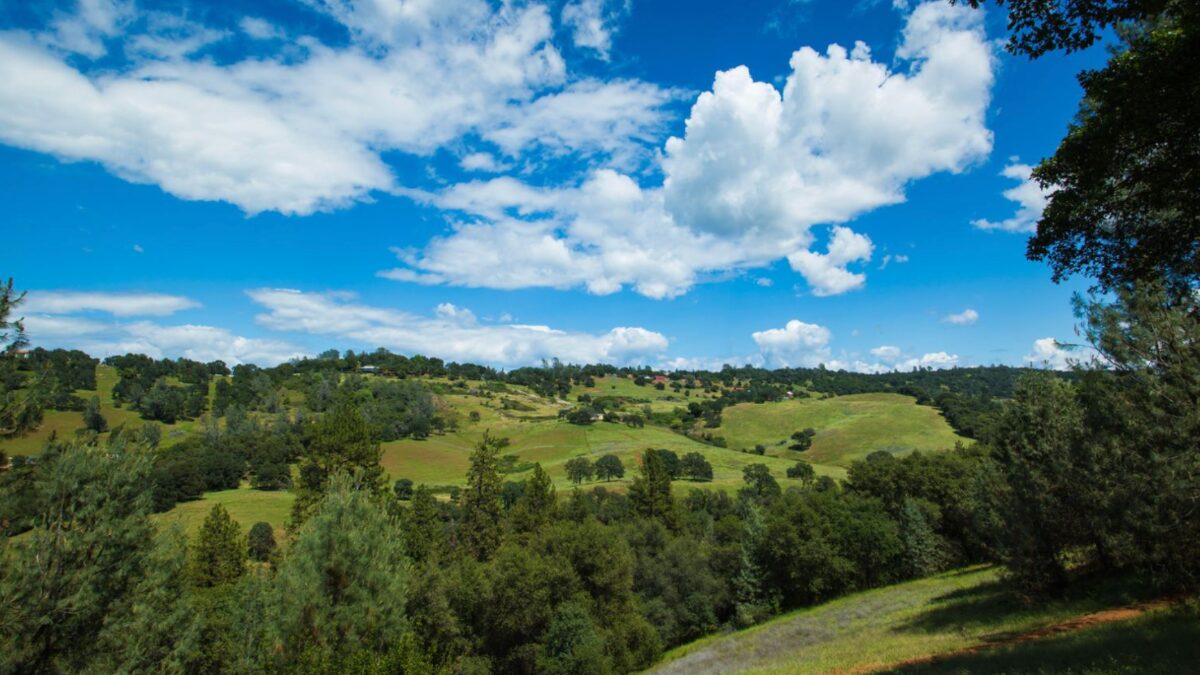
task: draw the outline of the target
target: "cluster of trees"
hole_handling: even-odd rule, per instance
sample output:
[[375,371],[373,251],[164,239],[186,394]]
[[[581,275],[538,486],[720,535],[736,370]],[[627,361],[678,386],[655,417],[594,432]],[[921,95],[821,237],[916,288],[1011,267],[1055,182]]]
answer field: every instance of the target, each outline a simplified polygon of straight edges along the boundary
[[115,406],[126,406],[139,412],[143,419],[172,424],[179,420],[198,418],[208,408],[209,382],[214,374],[226,374],[228,370],[223,362],[217,361],[207,364],[185,359],[172,360],[168,359],[156,360],[139,353],[105,358],[105,364],[116,368],[120,377],[112,392]]

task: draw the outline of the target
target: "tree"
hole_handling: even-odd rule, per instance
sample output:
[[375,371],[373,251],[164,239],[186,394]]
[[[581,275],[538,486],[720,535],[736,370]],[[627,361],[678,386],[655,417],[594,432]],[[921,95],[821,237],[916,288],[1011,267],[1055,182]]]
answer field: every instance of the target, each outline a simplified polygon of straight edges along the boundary
[[692,452],[684,455],[680,461],[679,470],[682,477],[695,481],[711,481],[713,477],[713,467],[701,453],[697,452]]
[[248,536],[248,554],[250,559],[260,562],[268,561],[276,550],[277,546],[272,526],[268,523],[259,521],[251,527]]
[[45,454],[32,478],[30,502],[32,530],[18,543],[9,545],[0,574],[0,616],[4,617],[4,630],[0,631],[0,670],[7,672],[79,672],[99,656],[104,627],[130,619],[130,598],[145,577],[154,549],[154,524],[150,521],[149,458],[121,447],[104,449],[72,443]]
[[[348,401],[342,401],[313,425],[311,442],[300,463],[299,495],[293,505],[289,528],[294,532],[302,524],[322,497],[328,481],[335,474],[344,473],[359,487],[378,495],[383,491],[384,471],[380,463],[382,452],[379,444],[373,439],[369,428],[358,408]],[[232,407],[225,412],[228,419],[231,415]]]
[[680,476],[680,461],[678,456],[675,452],[665,449],[648,449],[644,453],[655,454],[659,456],[664,469],[671,480],[677,480]]
[[84,428],[97,433],[102,433],[108,430],[108,424],[101,412],[100,402],[98,396],[94,396],[88,399],[83,415],[82,413]]
[[428,487],[423,484],[418,486],[414,492],[410,507],[403,515],[403,537],[406,551],[415,562],[420,563],[441,554],[445,537],[438,502]]
[[619,457],[613,454],[607,454],[600,457],[595,463],[594,467],[597,478],[607,481],[623,478],[625,473],[624,466]]
[[273,633],[280,638],[275,656],[279,670],[291,670],[297,663],[327,660],[335,663],[356,651],[384,654],[406,627],[405,607],[409,580],[409,566],[395,524],[373,494],[352,477],[340,473],[330,477],[326,495],[290,547],[271,586]]
[[[1200,9],[1195,2],[1172,0],[1071,0],[1067,2],[1009,0],[1010,26],[1015,30],[1010,49],[1035,57],[1057,48],[1072,51],[1090,45],[1105,28],[1116,27],[1121,43],[1104,68],[1080,74],[1084,95],[1078,114],[1053,156],[1042,163],[1032,175],[1044,189],[1054,189],[1026,251],[1030,259],[1048,261],[1058,282],[1078,272],[1094,277],[1105,290],[1142,280],[1165,279],[1176,295],[1189,293],[1200,281],[1200,178],[1193,169],[1200,161],[1200,141],[1192,131],[1200,125],[1200,73],[1192,66],[1200,56]],[[968,0],[976,7],[982,0]]]
[[0,285],[0,438],[16,436],[36,427],[42,420],[42,402],[40,397],[30,395],[18,397],[12,390],[20,386],[20,378],[16,372],[17,358],[28,344],[22,320],[10,318],[11,312],[24,300],[25,292],[17,293],[13,288],[13,281],[10,277],[6,284]]
[[800,459],[792,467],[788,467],[786,474],[789,479],[794,479],[798,480],[807,487],[811,485],[815,479],[815,471],[812,465]]
[[629,488],[629,497],[638,513],[646,518],[659,519],[670,518],[673,506],[671,491],[671,477],[666,468],[663,453],[649,449],[643,452],[639,476],[635,477]]
[[414,485],[412,479],[402,478],[395,482],[394,487],[394,494],[396,498],[402,501],[407,501],[412,499],[414,489]]
[[229,515],[223,505],[217,503],[212,508],[200,528],[192,553],[192,575],[196,584],[201,587],[214,587],[230,582],[238,578],[244,572],[245,548],[240,527]]
[[502,504],[501,497],[502,486],[498,467],[498,453],[504,444],[486,431],[470,457],[470,466],[467,476],[467,484],[462,493],[462,506],[463,514],[460,530],[462,539],[468,551],[478,560],[487,560],[500,545],[501,537]]
[[799,452],[807,451],[811,446],[816,433],[814,429],[810,428],[806,428],[800,431],[794,432],[791,436],[792,444],[788,447],[792,450]]
[[777,496],[781,493],[781,489],[776,480],[771,474],[769,468],[763,464],[752,464],[743,467],[743,479],[746,484],[743,493],[757,500],[766,500]]
[[529,532],[536,532],[553,518],[556,508],[556,495],[554,486],[550,477],[539,464],[535,464],[532,475],[524,481],[524,488],[513,509],[512,518],[515,527],[518,531]]
[[591,461],[585,457],[576,457],[567,461],[564,466],[568,477],[574,484],[578,485],[585,481],[591,480],[594,474],[594,470]]

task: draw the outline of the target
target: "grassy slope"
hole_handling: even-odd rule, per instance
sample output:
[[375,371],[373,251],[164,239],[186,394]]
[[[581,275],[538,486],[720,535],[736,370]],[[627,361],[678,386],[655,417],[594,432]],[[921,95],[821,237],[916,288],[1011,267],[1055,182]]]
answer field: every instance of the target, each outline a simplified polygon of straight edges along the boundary
[[663,390],[658,390],[652,385],[637,386],[630,378],[612,376],[608,377],[595,378],[595,387],[574,386],[570,395],[573,402],[577,396],[585,393],[594,396],[619,396],[637,400],[647,400],[653,412],[668,412],[678,407],[686,407],[688,402],[716,398],[717,394],[706,394],[700,389],[690,390],[690,397],[685,395],[686,389],[677,394],[668,386]]
[[[840,396],[824,400],[800,399],[771,404],[740,404],[724,410],[722,426],[713,432],[725,437],[730,448],[752,448],[756,444],[765,444],[768,453],[790,458],[801,457],[814,463],[846,467],[853,461],[877,450],[887,450],[901,453],[916,450],[941,450],[953,447],[956,441],[970,442],[957,435],[935,408],[917,405],[912,397],[881,393]],[[811,449],[802,454],[787,450],[787,440],[792,433],[807,427],[813,427],[817,432]]]
[[[58,438],[70,438],[83,426],[81,412],[46,410],[42,424],[33,432],[15,439],[0,440],[0,449],[11,455],[31,455],[40,453],[52,434],[56,434]],[[136,428],[145,423],[136,412],[123,408],[118,408],[113,404],[112,391],[119,378],[116,369],[101,364],[97,369],[97,391],[78,390],[74,393],[86,400],[94,396],[99,396],[102,413],[111,428],[123,425],[128,429]],[[163,445],[168,446],[186,436],[188,432],[199,428],[199,421],[183,421],[170,425],[163,425]]]
[[237,489],[205,493],[201,499],[178,504],[168,512],[154,515],[155,520],[163,524],[179,523],[189,535],[197,530],[214,505],[221,503],[246,534],[255,523],[262,521],[273,525],[277,542],[284,542],[284,527],[289,516],[294,494],[287,491],[266,491],[254,490],[245,485]]
[[[857,594],[819,606],[794,612],[757,627],[727,635],[707,638],[675,649],[664,657],[664,662],[652,673],[683,673],[748,672],[758,673],[871,672],[907,660],[974,646],[1057,623],[1081,614],[1126,604],[1136,598],[1132,590],[1116,584],[1088,589],[1087,597],[1071,598],[1035,608],[1022,604],[1006,591],[994,568],[972,568]],[[1115,631],[1120,624],[1112,624],[1054,638],[1061,650],[1077,644],[1083,655],[1093,640],[1088,631]],[[1173,632],[1189,632],[1192,637],[1186,648],[1194,655],[1200,628],[1193,615],[1189,629],[1185,621],[1169,620]],[[1012,659],[1029,658],[1025,665],[1036,663],[1039,642],[1005,648]],[[979,672],[975,667],[988,661],[989,651],[960,658],[966,672]],[[958,672],[943,663],[912,667],[912,672]],[[1148,615],[1144,621],[1155,622],[1155,615]]]

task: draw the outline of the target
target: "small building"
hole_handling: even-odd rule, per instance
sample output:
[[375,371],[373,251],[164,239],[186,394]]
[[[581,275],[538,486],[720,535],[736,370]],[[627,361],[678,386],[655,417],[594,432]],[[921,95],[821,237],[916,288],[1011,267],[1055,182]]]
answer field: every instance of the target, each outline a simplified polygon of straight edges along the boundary
[[652,381],[655,384],[663,384],[665,385],[668,381],[668,376],[661,374],[655,374]]
[[362,373],[374,374],[379,372],[379,368],[377,366],[369,365],[359,366],[359,372]]

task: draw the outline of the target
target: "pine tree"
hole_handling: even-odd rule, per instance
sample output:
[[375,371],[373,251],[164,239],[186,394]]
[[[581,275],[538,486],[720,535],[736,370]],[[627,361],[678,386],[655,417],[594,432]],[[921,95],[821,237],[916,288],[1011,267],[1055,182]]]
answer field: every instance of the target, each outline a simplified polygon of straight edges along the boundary
[[87,401],[85,409],[82,414],[84,427],[87,429],[97,433],[102,433],[108,430],[108,424],[101,412],[100,402],[98,396],[93,396]]
[[201,527],[193,550],[192,569],[193,577],[197,585],[203,587],[214,587],[228,582],[240,577],[245,568],[245,551],[240,527],[229,515],[225,508],[219,503],[214,505]]
[[514,528],[521,532],[536,532],[553,518],[556,508],[556,494],[551,478],[539,464],[535,464],[533,474],[525,481],[523,493],[513,508],[512,517]]
[[503,445],[502,441],[486,432],[471,457],[467,478],[467,485],[462,494],[463,517],[460,526],[461,537],[468,551],[479,560],[487,560],[500,545],[502,509],[502,483],[498,468],[498,454]]
[[271,525],[265,522],[257,522],[252,527],[248,535],[248,553],[250,558],[259,562],[264,562],[270,559],[271,555],[276,551],[277,545]]
[[635,477],[629,489],[629,496],[636,510],[645,518],[671,519],[673,507],[671,491],[671,477],[661,452],[647,450],[642,456],[641,475]]

